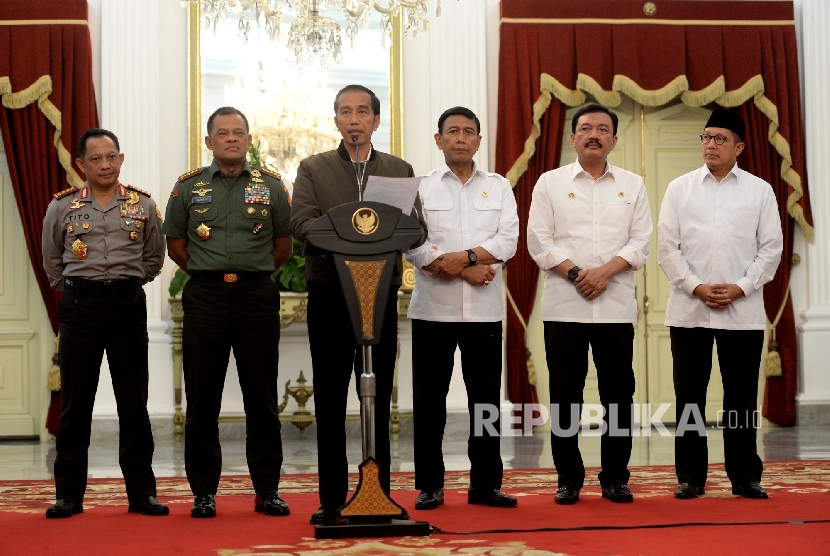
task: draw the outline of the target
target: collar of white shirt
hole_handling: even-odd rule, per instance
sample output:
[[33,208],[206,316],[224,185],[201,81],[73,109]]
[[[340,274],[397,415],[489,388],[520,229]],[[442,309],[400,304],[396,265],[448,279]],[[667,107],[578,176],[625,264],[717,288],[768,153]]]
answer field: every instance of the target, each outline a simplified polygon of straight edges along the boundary
[[[704,164],[701,169],[702,170],[700,184],[709,179],[710,179],[716,183],[720,183],[714,176],[709,168]],[[727,174],[721,181],[722,182],[726,179],[731,175],[737,180],[740,178],[740,172],[744,172],[738,166],[736,162],[732,168]]]
[[[576,179],[579,175],[583,173],[593,181],[596,181],[591,174],[582,167],[578,160],[573,163],[572,175],[572,179]],[[600,179],[606,175],[611,174],[613,177],[613,166],[606,161],[606,167],[603,176],[600,176]]]
[[[468,182],[471,181],[476,174],[480,174],[482,177],[486,177],[487,173],[483,170],[479,168],[475,161],[473,159],[473,171]],[[438,169],[439,174],[443,177],[449,173],[453,173],[445,161]]]

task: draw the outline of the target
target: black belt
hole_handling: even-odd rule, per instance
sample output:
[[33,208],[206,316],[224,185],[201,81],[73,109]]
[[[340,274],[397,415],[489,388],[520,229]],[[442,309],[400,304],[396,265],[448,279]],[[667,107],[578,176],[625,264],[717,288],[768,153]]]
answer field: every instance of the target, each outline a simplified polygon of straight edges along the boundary
[[216,271],[190,271],[190,277],[202,281],[232,283],[243,282],[253,282],[270,277],[273,271],[243,272],[227,273]]
[[71,291],[83,295],[104,297],[105,296],[125,296],[134,293],[142,287],[142,279],[133,277],[117,280],[93,280],[75,277],[66,277],[64,280],[64,290]]

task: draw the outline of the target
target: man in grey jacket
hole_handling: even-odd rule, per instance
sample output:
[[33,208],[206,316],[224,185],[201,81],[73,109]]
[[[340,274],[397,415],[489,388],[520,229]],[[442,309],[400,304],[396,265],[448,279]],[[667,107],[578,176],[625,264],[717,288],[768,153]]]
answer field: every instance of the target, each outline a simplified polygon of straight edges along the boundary
[[[335,123],[343,138],[338,149],[311,156],[300,163],[294,186],[290,228],[294,237],[305,243],[305,268],[308,291],[307,318],[312,365],[317,429],[319,492],[321,506],[311,517],[311,524],[328,524],[340,519],[339,509],[345,504],[348,488],[345,422],[348,388],[351,375],[359,376],[363,367],[362,352],[355,338],[348,310],[331,253],[318,250],[306,242],[308,228],[329,210],[345,203],[359,200],[359,190],[364,188],[369,175],[388,177],[413,177],[412,166],[398,157],[376,151],[371,144],[371,136],[380,124],[380,102],[372,91],[360,85],[349,85],[338,92],[334,103]],[[397,291],[401,284],[402,261],[398,255],[389,291],[379,344],[372,347],[372,363],[377,383],[375,403],[375,423],[376,457],[381,467],[380,484],[388,493],[391,458],[388,427],[392,386],[397,347]],[[362,181],[358,184],[358,161],[362,167]],[[415,213],[420,216],[420,202],[416,200]]]

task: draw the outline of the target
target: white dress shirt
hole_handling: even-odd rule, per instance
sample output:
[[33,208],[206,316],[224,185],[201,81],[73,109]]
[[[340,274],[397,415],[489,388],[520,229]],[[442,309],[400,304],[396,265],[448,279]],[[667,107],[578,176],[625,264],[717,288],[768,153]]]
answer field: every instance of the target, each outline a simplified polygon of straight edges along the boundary
[[[762,286],[773,279],[782,255],[783,239],[777,202],[771,186],[763,180],[735,166],[719,183],[705,165],[676,179],[669,184],[662,203],[658,226],[658,262],[671,283],[665,326],[714,328],[740,330],[765,329],[766,323]],[[746,295],[736,300],[726,309],[711,309],[691,293],[699,284],[736,283]]]
[[461,277],[447,281],[420,269],[430,264],[442,254],[481,247],[503,263],[515,255],[518,240],[519,226],[516,203],[510,183],[500,175],[483,171],[475,166],[472,176],[464,185],[446,164],[424,176],[419,191],[429,236],[423,245],[406,253],[405,258],[415,267],[416,279],[408,314],[413,319],[447,322],[495,322],[505,319],[504,295],[501,262],[490,266],[497,272],[492,282],[483,286],[474,286]]
[[[650,237],[653,227],[645,185],[638,175],[607,164],[605,173],[597,181],[576,162],[540,175],[533,192],[528,225],[528,251],[540,268],[546,272],[542,303],[542,319],[546,321],[560,321],[590,323],[613,323],[636,322],[637,314],[633,273],[645,264],[650,246]],[[568,259],[583,269],[598,268],[617,256],[631,264],[631,269],[613,276],[604,293],[592,301],[585,299],[571,282],[550,270]]]

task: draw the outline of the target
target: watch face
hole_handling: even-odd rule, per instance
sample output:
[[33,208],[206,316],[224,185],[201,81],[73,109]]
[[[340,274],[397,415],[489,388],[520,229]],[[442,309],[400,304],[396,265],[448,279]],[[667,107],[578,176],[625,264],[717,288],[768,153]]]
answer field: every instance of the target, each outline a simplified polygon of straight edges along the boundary
[[476,253],[472,250],[468,250],[467,252],[468,254],[468,258],[471,264],[475,263],[477,261],[477,257]]

